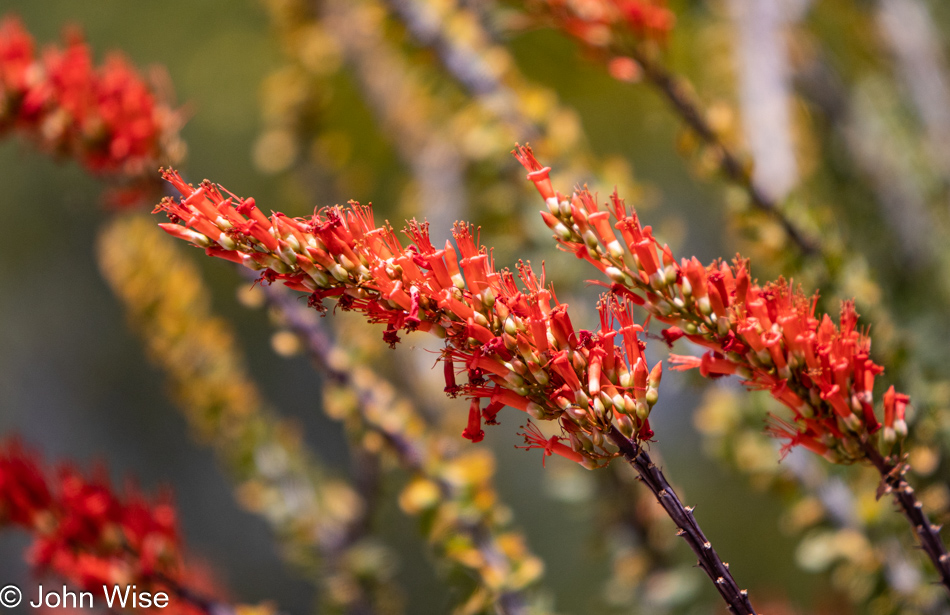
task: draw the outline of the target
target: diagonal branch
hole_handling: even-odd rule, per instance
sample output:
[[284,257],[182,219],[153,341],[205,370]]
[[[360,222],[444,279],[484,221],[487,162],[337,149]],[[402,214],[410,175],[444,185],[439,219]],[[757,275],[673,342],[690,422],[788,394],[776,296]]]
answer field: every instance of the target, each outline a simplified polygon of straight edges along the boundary
[[634,467],[643,482],[656,497],[659,503],[678,527],[678,535],[682,536],[698,558],[699,567],[703,569],[712,581],[720,595],[727,604],[730,612],[736,615],[755,615],[755,611],[749,600],[747,590],[740,589],[729,570],[729,565],[722,560],[702,531],[692,512],[692,508],[683,505],[665,477],[661,469],[655,465],[645,449],[638,443],[623,436],[617,428],[613,427],[609,433],[609,437],[620,450],[621,455]]
[[798,246],[802,253],[808,256],[816,256],[822,253],[821,247],[813,238],[809,237],[780,210],[777,203],[769,197],[753,180],[746,165],[740,159],[722,140],[707,121],[699,103],[690,92],[685,82],[661,64],[650,57],[638,46],[632,45],[624,49],[641,67],[646,78],[666,99],[678,116],[708,145],[713,147],[719,152],[721,169],[726,176],[745,190],[753,206],[773,218],[781,226],[792,242]]
[[894,463],[888,458],[883,457],[874,445],[864,438],[861,443],[868,459],[881,474],[882,480],[881,495],[888,492],[893,493],[895,500],[917,535],[921,547],[933,564],[940,576],[942,585],[950,591],[950,556],[940,536],[940,526],[931,523],[923,509],[922,503],[917,499],[914,488],[903,477],[909,467],[901,463]]
[[[411,434],[400,422],[377,416],[373,409],[385,407],[391,416],[392,410],[386,400],[380,399],[377,388],[361,386],[354,377],[352,371],[343,367],[332,358],[337,347],[326,330],[308,307],[279,285],[262,285],[268,305],[279,312],[288,327],[303,343],[305,352],[318,369],[337,385],[348,388],[356,394],[360,408],[359,417],[362,428],[380,435],[402,467],[433,482],[449,505],[461,498],[466,489],[477,489],[473,485],[462,486],[442,475],[439,468],[447,465],[442,461],[432,466],[430,450],[442,449],[442,454],[449,458],[444,443],[436,445],[432,437],[424,433]],[[457,525],[452,530],[468,538],[490,569],[501,570],[520,565],[504,549],[499,540],[500,528],[490,516],[473,519],[459,518],[451,522]],[[493,590],[495,605],[501,615],[528,615],[529,602],[524,588],[519,583],[506,581],[499,586],[484,574],[479,580],[484,586]],[[258,281],[257,273],[245,268],[239,269],[247,280]]]

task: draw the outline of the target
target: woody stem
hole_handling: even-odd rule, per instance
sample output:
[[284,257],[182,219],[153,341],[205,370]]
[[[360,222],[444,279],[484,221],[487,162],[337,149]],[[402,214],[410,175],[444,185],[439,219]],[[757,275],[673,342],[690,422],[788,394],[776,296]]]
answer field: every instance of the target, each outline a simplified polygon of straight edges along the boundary
[[652,492],[659,503],[678,527],[678,534],[684,538],[698,558],[698,564],[712,580],[717,590],[728,606],[729,612],[735,615],[757,615],[748,598],[748,592],[739,588],[731,574],[727,563],[722,561],[694,518],[691,508],[683,505],[658,466],[654,464],[650,457],[640,444],[626,438],[616,427],[612,427],[608,433],[610,438],[618,447],[622,455],[635,469],[643,482]]
[[718,151],[720,158],[720,166],[724,174],[732,181],[738,184],[746,191],[753,206],[771,216],[779,223],[791,241],[806,255],[819,255],[822,249],[787,217],[780,210],[777,203],[764,192],[761,187],[754,182],[746,166],[733,151],[729,149],[705,118],[700,106],[683,80],[667,70],[664,66],[651,58],[636,45],[631,45],[624,50],[642,67],[644,75],[649,82],[660,91],[683,121],[707,144]]
[[883,483],[894,496],[903,513],[915,531],[922,549],[927,555],[940,575],[942,584],[950,592],[950,556],[940,536],[940,526],[932,524],[923,510],[922,504],[916,497],[915,492],[903,476],[909,467],[893,463],[882,455],[873,444],[865,438],[860,443],[869,460],[881,474]]

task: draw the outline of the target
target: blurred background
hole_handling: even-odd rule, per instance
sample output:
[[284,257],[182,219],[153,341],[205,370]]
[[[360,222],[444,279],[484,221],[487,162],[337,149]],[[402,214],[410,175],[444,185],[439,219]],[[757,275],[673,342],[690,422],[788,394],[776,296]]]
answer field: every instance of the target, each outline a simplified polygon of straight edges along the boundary
[[[717,134],[756,164],[753,176],[787,212],[827,246],[828,258],[804,258],[750,205],[742,190],[719,178],[717,157],[685,129],[659,89],[617,78],[565,36],[531,21],[515,6],[485,2],[457,3],[479,14],[510,56],[486,56],[519,72],[517,88],[521,120],[511,120],[444,74],[437,51],[420,44],[394,7],[433,3],[229,1],[139,3],[6,0],[2,12],[18,14],[41,47],[59,41],[63,25],[79,24],[99,59],[118,49],[138,66],[162,65],[188,118],[181,135],[189,148],[182,170],[191,182],[209,178],[241,196],[254,196],[263,209],[304,216],[317,207],[353,199],[374,204],[378,220],[428,217],[438,239],[457,217],[478,224],[500,267],[528,258],[541,265],[584,329],[596,326],[594,272],[555,250],[523,172],[507,153],[515,139],[530,139],[554,168],[561,190],[585,180],[604,197],[616,185],[676,254],[707,261],[741,252],[751,256],[756,277],[792,276],[810,292],[821,282],[823,308],[836,313],[840,297],[856,296],[886,363],[916,402],[915,442],[929,453],[911,461],[928,487],[930,514],[946,517],[947,340],[947,220],[950,118],[946,65],[950,10],[922,0],[826,3],[805,0],[672,2],[677,23],[658,52],[670,68],[689,77]],[[110,214],[101,206],[103,184],[71,162],[56,162],[15,137],[0,143],[0,206],[5,234],[0,253],[0,428],[41,451],[47,460],[107,465],[117,485],[130,476],[147,489],[172,486],[189,550],[208,565],[239,602],[273,601],[286,614],[313,610],[318,593],[300,571],[285,563],[266,521],[241,509],[225,472],[175,408],[161,370],[150,363],[97,266],[95,239]],[[944,612],[929,597],[879,597],[887,556],[891,504],[873,499],[874,480],[793,455],[779,466],[779,445],[761,436],[769,401],[739,394],[733,383],[709,384],[668,372],[652,419],[662,464],[741,583],[777,612]],[[631,538],[617,521],[609,480],[564,462],[515,449],[521,418],[508,408],[480,445],[496,455],[497,489],[545,570],[539,591],[558,613],[627,612],[721,612],[686,546],[672,540],[673,525],[658,520],[657,538]],[[247,309],[250,284],[227,265],[188,251],[212,289],[214,310],[232,321],[251,373],[273,408],[296,423],[305,442],[334,473],[346,477],[352,468],[343,428],[323,414],[322,379],[305,358],[282,346],[264,309]],[[417,529],[418,521],[401,513],[396,501],[407,474],[387,473],[371,521],[382,542],[393,549],[408,614],[449,613],[458,599]],[[466,402],[442,399],[439,369],[425,339],[409,337],[395,354],[377,350],[381,331],[349,322],[346,338],[441,428],[459,433]],[[816,512],[801,467],[821,484],[847,482],[845,504],[854,516],[849,543],[826,512]],[[25,535],[0,534],[0,582],[26,582]],[[645,575],[622,545],[650,542],[670,573],[629,594]],[[654,361],[666,356],[662,343],[650,349]],[[899,543],[910,547],[913,538],[901,529]],[[446,29],[465,42],[468,29]],[[911,567],[929,572],[910,551]],[[342,326],[332,313],[325,325]]]

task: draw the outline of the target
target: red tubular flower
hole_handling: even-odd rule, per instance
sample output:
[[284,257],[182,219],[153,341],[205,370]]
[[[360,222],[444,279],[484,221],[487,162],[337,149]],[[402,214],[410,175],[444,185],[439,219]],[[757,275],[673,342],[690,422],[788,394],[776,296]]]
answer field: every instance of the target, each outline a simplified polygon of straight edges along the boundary
[[476,398],[471,401],[469,412],[468,423],[466,429],[462,432],[463,437],[470,440],[474,443],[480,442],[484,436],[484,432],[481,428],[481,412],[479,400]]
[[181,123],[181,115],[162,103],[136,70],[120,55],[112,55],[99,68],[93,64],[91,52],[76,29],[69,31],[63,48],[49,47],[39,58],[35,54],[33,40],[16,17],[5,17],[0,23],[0,134],[12,129],[26,136],[45,151],[56,155],[73,157],[88,170],[96,174],[122,176],[135,182],[113,200],[116,205],[133,203],[132,193],[142,182],[151,181],[150,172],[160,164],[177,161],[183,148],[178,135]]
[[[762,285],[751,279],[748,261],[737,257],[732,266],[720,261],[704,267],[693,257],[676,263],[667,245],[662,247],[616,194],[611,197],[615,228],[621,230],[622,241],[613,242],[612,236],[601,234],[592,240],[586,230],[591,218],[603,225],[602,214],[586,189],[567,197],[557,191],[550,197],[545,185],[546,221],[558,241],[566,250],[583,253],[628,294],[637,294],[653,317],[673,326],[663,332],[668,342],[681,334],[710,350],[700,358],[671,355],[675,370],[698,368],[704,377],[738,374],[750,389],[767,390],[794,413],[795,424],[783,423],[769,432],[836,460],[851,460],[863,454],[859,444],[882,427],[873,410],[873,379],[884,370],[869,359],[870,338],[858,328],[853,301],[843,304],[838,326],[828,315],[815,316],[816,296],[808,297],[783,279]],[[909,397],[894,392],[893,387],[884,396],[884,441],[890,443],[906,434],[905,411]],[[540,166],[527,147],[519,147],[515,155],[530,170]]]
[[[635,365],[645,376],[648,371],[628,301],[614,297],[600,303],[602,329],[595,332],[577,331],[551,288],[526,264],[519,265],[517,276],[509,270],[496,271],[489,252],[478,244],[470,226],[461,222],[453,228],[454,242],[437,251],[431,243],[426,225],[411,221],[405,231],[412,244],[404,247],[390,227],[375,227],[371,210],[356,203],[323,209],[309,218],[265,217],[250,199],[239,199],[207,181],[196,188],[185,183],[174,171],[164,175],[183,195],[181,200],[166,199],[158,206],[174,223],[161,225],[169,233],[204,249],[208,254],[260,270],[265,281],[281,280],[291,288],[311,291],[311,305],[319,306],[323,298],[337,298],[341,307],[361,311],[370,321],[386,325],[385,339],[395,345],[399,331],[427,330],[445,339],[446,393],[470,398],[469,418],[463,436],[475,442],[482,438],[481,419],[491,424],[503,404],[527,413],[534,419],[561,420],[579,460],[589,467],[603,463],[617,454],[616,445],[603,435],[615,427],[629,438],[651,438],[647,418],[657,399],[655,387],[646,395],[646,384],[637,391],[632,379]],[[526,151],[525,160],[543,195],[549,178]],[[468,375],[465,384],[456,380],[459,373]],[[489,405],[480,411],[483,398]]]

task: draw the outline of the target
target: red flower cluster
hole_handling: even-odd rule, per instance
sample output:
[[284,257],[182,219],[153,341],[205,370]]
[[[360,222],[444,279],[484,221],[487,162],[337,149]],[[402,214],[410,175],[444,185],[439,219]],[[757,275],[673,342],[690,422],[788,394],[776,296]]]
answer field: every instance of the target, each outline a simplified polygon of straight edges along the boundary
[[[575,330],[566,309],[527,264],[519,264],[520,289],[511,271],[496,271],[490,253],[478,245],[468,224],[457,224],[453,230],[456,247],[449,241],[439,250],[430,242],[427,225],[412,221],[404,231],[412,241],[405,247],[389,226],[376,227],[371,210],[358,204],[327,208],[308,218],[292,218],[276,213],[267,218],[250,199],[224,196],[217,186],[205,181],[196,190],[171,170],[164,175],[183,195],[183,200],[165,199],[160,206],[174,223],[160,225],[169,233],[205,249],[207,253],[262,271],[266,281],[280,280],[291,288],[311,294],[311,305],[322,308],[322,299],[332,298],[344,309],[360,310],[371,322],[386,324],[385,339],[395,345],[399,331],[425,330],[446,340],[443,355],[447,394],[470,397],[469,422],[462,435],[475,442],[483,439],[482,420],[492,425],[503,405],[524,411],[536,419],[558,420],[575,455],[566,455],[589,466],[613,457],[618,450],[604,435],[615,426],[628,438],[650,439],[649,413],[656,400],[661,368],[648,369],[629,304],[613,297],[600,303],[601,327],[597,332]],[[563,448],[550,446],[546,450],[565,453]],[[465,383],[456,382],[464,373]]]
[[590,48],[606,48],[612,43],[617,33],[630,32],[638,36],[663,41],[675,25],[675,15],[666,6],[665,0],[538,0],[544,11],[552,17],[558,27]]
[[[569,199],[552,188],[548,168],[541,166],[529,148],[519,147],[515,152],[548,206],[541,214],[563,248],[594,265],[612,281],[612,290],[649,310],[653,317],[671,326],[662,333],[669,344],[682,336],[709,350],[702,358],[670,355],[677,369],[698,368],[703,376],[714,377],[737,374],[750,389],[766,390],[792,411],[795,425],[775,419],[769,432],[789,440],[788,447],[800,444],[835,461],[864,457],[860,441],[881,428],[873,407],[873,381],[884,369],[869,359],[870,338],[858,328],[853,302],[843,304],[839,326],[827,315],[815,316],[817,296],[807,297],[784,280],[759,286],[750,276],[748,261],[737,259],[731,266],[721,261],[705,267],[694,258],[677,262],[668,246],[658,244],[649,226],[642,227],[635,212],[628,212],[622,200],[614,193],[610,210],[602,210],[588,190],[575,191]],[[904,415],[909,397],[895,392],[892,386],[884,396],[884,440],[890,444],[907,433]]]
[[[75,468],[63,467],[52,479],[37,460],[17,443],[9,443],[0,447],[0,525],[18,526],[36,535],[30,550],[30,558],[38,573],[54,573],[81,589],[100,590],[102,586],[137,584],[140,589],[150,588],[175,596],[182,570],[175,510],[167,497],[150,504],[137,492],[121,498],[114,494],[105,478],[86,479]],[[175,610],[182,613],[195,612],[186,604],[180,604]]]
[[177,134],[181,120],[179,114],[157,100],[155,94],[133,67],[119,55],[111,55],[101,68],[93,65],[90,49],[75,30],[68,34],[64,48],[49,47],[37,58],[33,39],[17,18],[7,17],[0,22],[0,134],[14,129],[28,136],[44,150],[57,155],[74,157],[85,167],[94,173],[140,177],[173,158],[181,147]]

